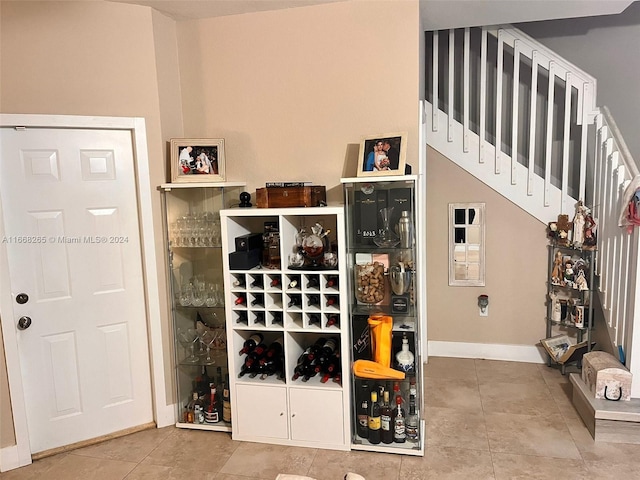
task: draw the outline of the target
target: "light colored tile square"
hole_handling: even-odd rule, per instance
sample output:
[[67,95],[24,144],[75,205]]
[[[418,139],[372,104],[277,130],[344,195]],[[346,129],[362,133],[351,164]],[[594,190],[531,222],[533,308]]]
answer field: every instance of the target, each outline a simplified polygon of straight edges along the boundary
[[429,357],[428,362],[424,367],[424,376],[429,377],[455,379],[477,380],[475,365],[475,360],[471,359],[444,357]]
[[318,450],[307,475],[318,480],[341,480],[347,472],[352,472],[361,475],[368,480],[382,479],[387,480],[394,480],[398,479],[402,456],[398,455],[358,451],[348,451]]
[[221,469],[220,473],[246,476],[263,479],[274,479],[280,473],[306,475],[316,455],[316,450],[312,448],[296,447],[268,444],[244,442],[236,449]]
[[205,472],[198,471],[195,475],[193,470],[186,470],[175,467],[162,466],[146,464],[144,463],[137,466],[126,478],[126,480],[156,480],[160,479],[165,480],[182,480],[182,479],[195,477],[201,480],[214,480],[218,478],[215,473]]
[[480,396],[484,412],[505,413],[510,413],[528,415],[546,416],[558,414],[560,412],[546,384],[530,383],[504,383],[493,382],[489,383],[483,383],[479,385]]
[[50,466],[43,478],[71,480],[119,480],[124,479],[135,468],[137,464],[133,462],[126,462],[114,460],[88,457],[70,454],[61,458]]
[[585,462],[586,467],[590,473],[590,478],[600,480],[608,480],[635,479],[640,478],[640,465],[636,464],[629,465],[628,463],[618,463],[615,461],[586,461]]
[[[517,455],[511,454],[493,453],[492,456],[495,475],[496,480],[546,480],[560,477],[564,480],[592,480],[599,477],[592,477],[581,459],[577,460],[553,458],[527,455]],[[562,472],[560,476],[558,472]]]
[[427,446],[450,447],[456,447],[464,449],[472,449],[488,451],[489,447],[486,428],[483,415],[479,415],[475,412],[436,407],[428,407],[425,409],[426,431],[426,438]]
[[558,458],[581,459],[580,454],[566,425],[564,419],[559,413],[549,416],[524,415],[505,413],[485,413],[485,418],[491,453],[509,453],[523,455],[532,455]]
[[480,395],[477,383],[471,380],[455,379],[438,378],[426,377],[425,382],[424,393],[425,405],[432,407],[439,407],[479,412],[483,411],[480,399]]
[[[474,450],[451,447],[441,447],[431,446],[426,449],[424,457],[403,457],[399,477],[403,480],[439,480],[443,479],[452,480],[490,480],[495,479],[491,459],[491,454],[487,451]],[[371,480],[386,478],[381,476],[373,476]]]
[[475,360],[476,371],[479,384],[488,383],[508,383],[545,385],[545,382],[539,368],[539,364],[519,362],[513,362],[490,360]]

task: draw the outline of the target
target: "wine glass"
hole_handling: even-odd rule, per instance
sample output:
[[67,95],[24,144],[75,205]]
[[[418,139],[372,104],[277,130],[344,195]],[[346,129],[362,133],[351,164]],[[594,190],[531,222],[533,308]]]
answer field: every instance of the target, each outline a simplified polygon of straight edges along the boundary
[[209,329],[203,332],[200,337],[200,343],[206,347],[206,356],[204,360],[204,365],[211,365],[215,364],[215,360],[211,357],[211,350],[218,338],[217,332],[213,330]]
[[192,328],[185,329],[187,330],[178,329],[177,333],[179,342],[187,349],[190,351],[190,355],[183,360],[187,363],[197,363],[200,361],[198,357],[195,353],[195,342],[199,340],[199,335],[196,329]]
[[191,304],[196,307],[204,306],[206,299],[205,286],[206,286],[205,282],[199,279],[195,279],[193,283],[194,283]]
[[209,283],[206,297],[205,302],[205,306],[208,307],[213,307],[217,305],[218,303],[218,296],[216,291],[215,286],[213,283]]
[[179,297],[179,302],[181,306],[189,306],[192,304],[194,285],[190,282],[183,285]]

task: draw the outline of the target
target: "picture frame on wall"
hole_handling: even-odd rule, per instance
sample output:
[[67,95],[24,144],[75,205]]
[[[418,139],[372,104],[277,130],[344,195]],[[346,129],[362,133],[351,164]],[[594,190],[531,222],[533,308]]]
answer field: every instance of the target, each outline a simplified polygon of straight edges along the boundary
[[180,138],[170,139],[171,149],[171,183],[202,183],[221,182],[225,180],[225,158],[224,139]]
[[407,132],[398,132],[373,135],[363,137],[360,144],[357,177],[377,176],[397,176],[405,174],[407,139]]

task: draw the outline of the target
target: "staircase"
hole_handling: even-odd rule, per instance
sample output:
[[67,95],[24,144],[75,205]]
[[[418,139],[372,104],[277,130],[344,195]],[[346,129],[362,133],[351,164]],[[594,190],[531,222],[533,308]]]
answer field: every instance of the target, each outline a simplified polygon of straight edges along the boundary
[[[426,97],[427,143],[468,172],[545,224],[564,212],[572,218],[579,199],[590,208],[597,223],[598,259],[595,272],[599,280],[598,293],[603,316],[614,350],[623,349],[625,365],[640,378],[640,337],[640,327],[634,332],[634,319],[640,319],[640,282],[638,269],[639,239],[637,228],[630,230],[618,226],[619,213],[626,205],[625,189],[639,171],[606,107],[596,107],[597,80],[514,27],[506,25],[426,32]],[[640,380],[633,383],[632,397],[640,397]]]

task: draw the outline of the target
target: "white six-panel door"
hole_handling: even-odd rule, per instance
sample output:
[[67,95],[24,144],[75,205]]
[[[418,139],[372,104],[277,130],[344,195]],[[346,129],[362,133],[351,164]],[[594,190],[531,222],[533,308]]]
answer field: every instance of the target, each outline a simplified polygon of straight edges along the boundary
[[[4,220],[4,236],[0,239],[7,251],[14,318],[3,317],[3,322],[12,321],[16,329],[31,451],[35,453],[148,423],[153,421],[144,291],[134,163],[131,134],[126,130],[33,129],[19,130],[4,128],[2,132],[0,186]],[[23,316],[32,322],[23,330],[17,325]],[[18,303],[20,293],[28,295],[26,303]]]

